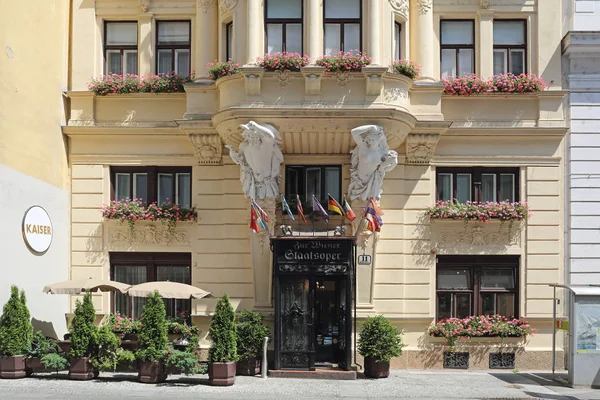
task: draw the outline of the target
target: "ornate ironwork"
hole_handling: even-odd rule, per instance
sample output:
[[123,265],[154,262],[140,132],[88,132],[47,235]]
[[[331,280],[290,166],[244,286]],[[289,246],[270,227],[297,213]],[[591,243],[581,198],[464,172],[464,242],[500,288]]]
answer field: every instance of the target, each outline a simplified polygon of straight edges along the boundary
[[469,369],[469,352],[444,352],[443,365],[444,368],[455,369]]
[[489,353],[489,369],[515,369],[515,352],[498,352],[496,353]]
[[294,353],[281,353],[282,366],[285,368],[309,368],[309,355],[306,353],[292,352]]
[[343,274],[347,273],[349,269],[347,265],[318,265],[296,264],[279,264],[278,268],[280,272],[295,273],[302,273],[311,272],[327,274]]
[[290,320],[292,324],[297,325],[300,323],[300,319],[303,318],[306,313],[306,311],[300,308],[300,307],[297,302],[294,302],[291,307],[284,311],[283,315],[284,317],[285,318]]

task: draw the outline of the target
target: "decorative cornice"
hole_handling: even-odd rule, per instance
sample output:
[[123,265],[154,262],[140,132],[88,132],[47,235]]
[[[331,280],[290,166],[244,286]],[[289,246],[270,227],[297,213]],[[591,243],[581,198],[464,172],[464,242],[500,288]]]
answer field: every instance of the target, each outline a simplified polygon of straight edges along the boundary
[[389,0],[390,4],[395,11],[397,12],[406,19],[408,18],[409,6],[408,0]]
[[150,5],[150,0],[139,0],[139,5],[143,12],[148,12]]
[[491,4],[492,6],[492,0],[480,0],[480,4],[481,8],[487,9]]
[[433,5],[433,0],[417,0],[417,3],[419,7],[419,12],[421,15],[425,15],[432,9]]
[[238,0],[219,0],[219,6],[220,12],[221,14],[225,14],[232,10],[236,7]]
[[187,133],[194,147],[195,152],[199,165],[222,165],[222,143],[218,134],[192,133]]
[[216,6],[216,0],[198,0],[198,6],[202,9],[205,14],[209,12],[211,8]]
[[429,163],[433,157],[435,149],[439,140],[440,136],[439,134],[409,134],[406,140],[406,145],[407,163],[416,164],[429,164]]

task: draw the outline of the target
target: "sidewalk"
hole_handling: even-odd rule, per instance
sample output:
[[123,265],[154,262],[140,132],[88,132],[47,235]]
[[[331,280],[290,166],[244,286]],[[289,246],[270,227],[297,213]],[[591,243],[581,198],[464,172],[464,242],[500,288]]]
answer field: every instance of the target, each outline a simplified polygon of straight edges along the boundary
[[393,371],[389,379],[375,380],[336,381],[274,378],[262,379],[258,377],[237,377],[233,387],[213,387],[207,385],[207,376],[171,376],[167,382],[157,385],[138,384],[135,374],[114,374],[102,373],[99,379],[85,382],[69,381],[65,373],[55,374],[40,374],[35,378],[27,378],[19,380],[0,380],[0,399],[101,399],[114,398],[119,400],[148,398],[159,399],[279,399],[300,399],[307,400],[330,399],[462,399],[527,399],[536,398],[555,400],[600,400],[600,390],[581,390],[568,388],[550,380],[551,374],[546,372],[536,373],[490,372],[406,371]]

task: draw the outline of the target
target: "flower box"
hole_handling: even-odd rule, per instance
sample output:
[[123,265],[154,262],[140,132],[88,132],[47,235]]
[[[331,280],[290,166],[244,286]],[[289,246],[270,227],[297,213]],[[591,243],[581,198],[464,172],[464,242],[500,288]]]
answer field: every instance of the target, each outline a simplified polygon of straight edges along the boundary
[[301,68],[309,64],[310,60],[309,55],[301,55],[298,53],[290,53],[282,52],[284,53],[265,54],[265,56],[257,60],[257,65],[264,68],[265,70],[270,72],[277,71],[284,71],[299,72]]
[[431,220],[441,219],[452,220],[461,220],[465,222],[473,221],[480,222],[487,222],[496,219],[502,222],[512,222],[527,220],[530,214],[529,208],[526,202],[490,202],[480,203],[467,201],[466,203],[460,203],[451,201],[438,201],[434,206],[426,208],[425,215]]

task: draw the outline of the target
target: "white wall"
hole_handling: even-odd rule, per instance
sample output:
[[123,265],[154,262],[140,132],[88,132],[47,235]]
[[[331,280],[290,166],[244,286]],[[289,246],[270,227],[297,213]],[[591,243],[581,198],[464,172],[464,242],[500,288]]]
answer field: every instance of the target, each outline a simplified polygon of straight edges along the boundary
[[[4,304],[10,295],[10,286],[14,284],[25,290],[28,300],[28,305],[32,318],[50,324],[60,339],[66,331],[65,314],[68,309],[68,296],[44,294],[41,289],[47,284],[68,279],[69,263],[69,197],[68,192],[19,172],[0,164],[0,304]],[[39,205],[48,212],[53,226],[53,241],[47,252],[42,255],[36,255],[29,250],[22,237],[21,226],[25,211],[33,205]]]

